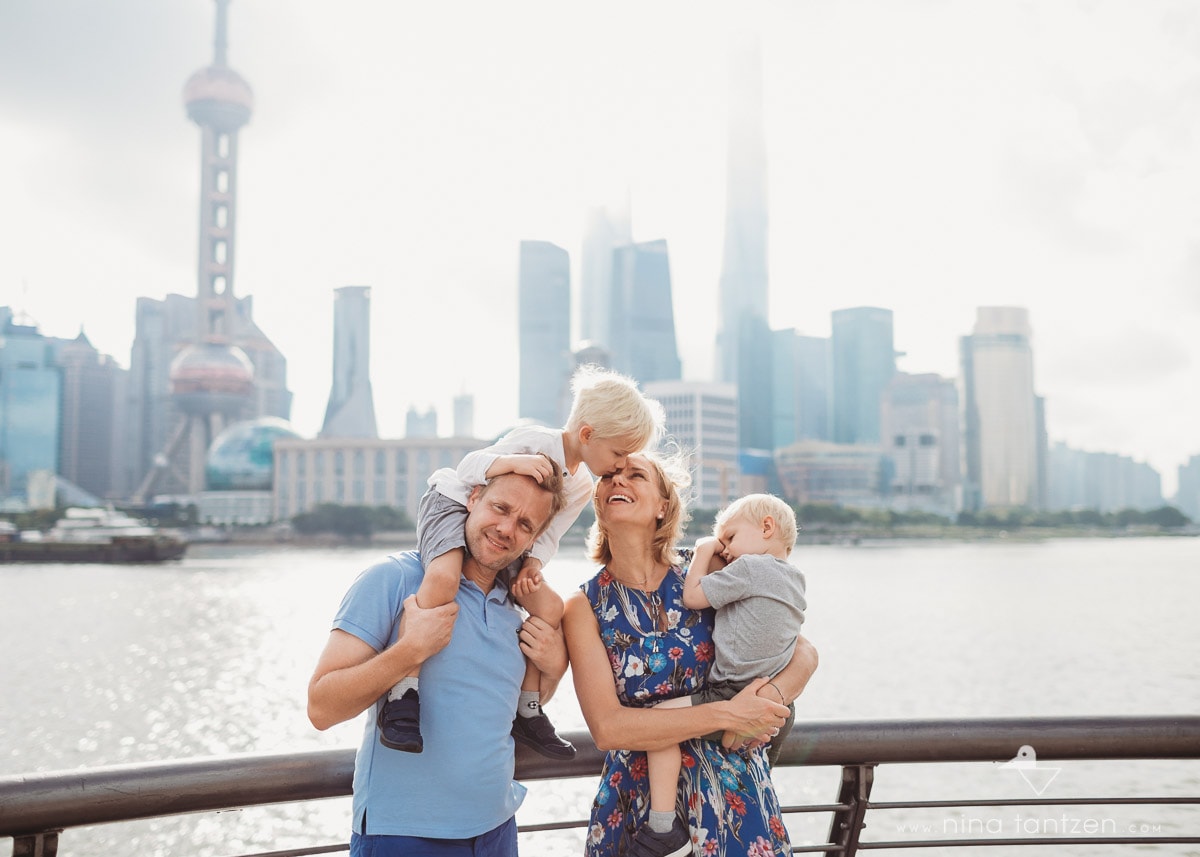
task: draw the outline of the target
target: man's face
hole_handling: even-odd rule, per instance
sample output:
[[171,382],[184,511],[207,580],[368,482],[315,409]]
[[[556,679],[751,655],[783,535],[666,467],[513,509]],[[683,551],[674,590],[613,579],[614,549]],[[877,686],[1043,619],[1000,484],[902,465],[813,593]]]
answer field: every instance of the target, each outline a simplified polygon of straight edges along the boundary
[[468,516],[465,529],[468,552],[474,561],[494,572],[502,570],[529,549],[548,518],[552,507],[552,495],[539,487],[532,478],[516,474],[507,474],[494,479],[488,486],[477,486],[467,500]]

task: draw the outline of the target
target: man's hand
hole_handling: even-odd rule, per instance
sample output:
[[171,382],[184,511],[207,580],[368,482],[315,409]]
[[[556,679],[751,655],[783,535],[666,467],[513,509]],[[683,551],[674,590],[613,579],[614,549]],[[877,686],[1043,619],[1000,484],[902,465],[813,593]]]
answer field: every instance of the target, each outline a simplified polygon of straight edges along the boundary
[[511,454],[499,456],[487,471],[487,477],[492,478],[504,473],[515,473],[531,477],[536,480],[539,484],[553,472],[554,466],[550,459],[540,454]]
[[397,643],[403,642],[407,646],[407,651],[421,663],[444,648],[450,641],[459,605],[454,600],[447,604],[427,609],[419,607],[415,593],[404,600]]
[[565,641],[561,630],[552,627],[543,620],[535,616],[530,616],[523,624],[518,634],[521,651],[543,674],[558,679],[565,673],[568,663]]

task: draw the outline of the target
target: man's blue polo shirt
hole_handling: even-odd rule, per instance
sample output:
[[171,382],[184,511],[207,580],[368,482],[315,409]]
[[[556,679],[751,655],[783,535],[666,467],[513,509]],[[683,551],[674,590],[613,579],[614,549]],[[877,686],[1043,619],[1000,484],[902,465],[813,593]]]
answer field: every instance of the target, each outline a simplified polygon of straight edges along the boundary
[[[514,780],[514,742],[510,733],[525,668],[516,633],[524,619],[500,583],[486,595],[475,584],[463,578],[456,599],[459,608],[450,644],[423,664],[420,677],[422,753],[414,754],[385,748],[378,740],[376,720],[383,698],[370,709],[354,767],[353,830],[369,834],[449,838],[472,837],[491,830],[514,816],[527,790]],[[362,640],[379,652],[394,642],[403,600],[418,590],[425,572],[415,551],[395,554],[364,571],[350,587],[332,625]]]

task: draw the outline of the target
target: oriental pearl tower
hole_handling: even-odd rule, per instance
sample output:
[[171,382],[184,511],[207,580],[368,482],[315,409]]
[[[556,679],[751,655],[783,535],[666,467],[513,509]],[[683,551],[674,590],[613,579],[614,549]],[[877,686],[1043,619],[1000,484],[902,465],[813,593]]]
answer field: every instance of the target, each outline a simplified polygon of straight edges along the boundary
[[191,75],[183,90],[187,114],[201,129],[201,178],[195,338],[172,360],[169,371],[170,397],[181,413],[181,419],[137,491],[137,498],[146,499],[157,479],[182,449],[188,449],[186,482],[191,495],[204,490],[205,460],[208,448],[227,422],[242,417],[254,395],[254,366],[244,351],[231,343],[237,308],[233,288],[238,130],[250,120],[254,97],[248,83],[226,64],[226,31],[228,0],[217,0],[213,63]]

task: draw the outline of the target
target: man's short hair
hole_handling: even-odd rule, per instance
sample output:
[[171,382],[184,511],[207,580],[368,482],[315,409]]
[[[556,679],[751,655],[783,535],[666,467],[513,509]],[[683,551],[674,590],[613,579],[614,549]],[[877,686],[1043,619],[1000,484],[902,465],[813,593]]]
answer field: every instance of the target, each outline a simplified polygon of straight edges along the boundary
[[[538,529],[535,538],[540,536],[548,527],[553,519],[566,507],[568,500],[565,491],[565,485],[563,476],[559,466],[548,456],[543,453],[538,453],[551,464],[550,474],[539,483],[531,477],[522,477],[528,479],[544,491],[551,495],[551,509],[548,516]],[[486,492],[488,487],[498,479],[508,476],[520,476],[520,474],[508,472],[492,478],[485,483],[478,496],[482,497]]]

